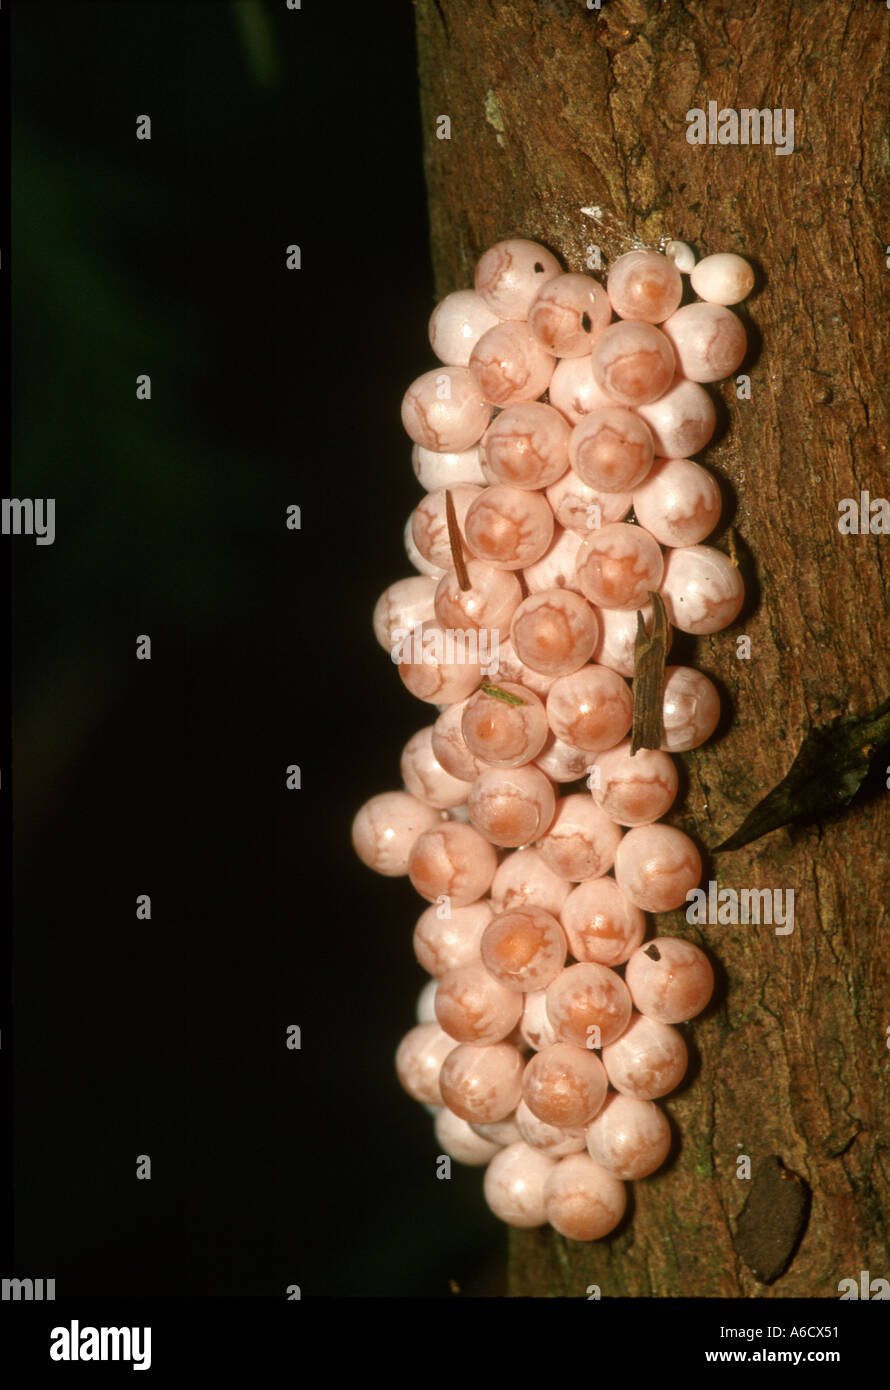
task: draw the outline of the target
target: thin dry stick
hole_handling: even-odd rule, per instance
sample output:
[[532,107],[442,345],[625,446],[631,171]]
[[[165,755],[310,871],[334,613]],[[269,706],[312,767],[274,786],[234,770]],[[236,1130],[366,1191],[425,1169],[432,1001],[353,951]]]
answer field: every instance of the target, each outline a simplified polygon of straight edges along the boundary
[[453,501],[450,490],[446,490],[445,497],[447,526],[453,564],[461,591],[467,591],[471,586],[469,577],[463,555],[463,546]]
[[640,748],[659,749],[663,738],[663,697],[668,625],[663,601],[658,593],[650,592],[649,596],[653,609],[652,632],[647,634],[642,612],[638,610],[633,685],[633,718],[631,752],[632,757]]

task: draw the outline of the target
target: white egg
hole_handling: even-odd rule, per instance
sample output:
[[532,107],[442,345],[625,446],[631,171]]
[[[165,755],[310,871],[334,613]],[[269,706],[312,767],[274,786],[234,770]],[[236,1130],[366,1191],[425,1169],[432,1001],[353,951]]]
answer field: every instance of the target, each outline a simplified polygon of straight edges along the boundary
[[754,273],[750,264],[741,257],[732,253],[721,253],[705,257],[693,268],[690,278],[692,289],[706,302],[722,305],[736,305],[749,294],[754,284]]

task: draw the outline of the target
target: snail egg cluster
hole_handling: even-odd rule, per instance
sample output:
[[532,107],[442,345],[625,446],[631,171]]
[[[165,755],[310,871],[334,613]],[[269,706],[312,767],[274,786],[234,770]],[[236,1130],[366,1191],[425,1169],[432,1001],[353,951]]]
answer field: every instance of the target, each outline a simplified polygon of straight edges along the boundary
[[353,844],[364,864],[385,875],[406,875],[427,905],[413,929],[414,955],[430,977],[395,1062],[407,1093],[433,1110],[436,1146],[459,1162],[486,1166],[483,1191],[494,1214],[515,1227],[550,1225],[572,1240],[598,1239],[616,1228],[626,1210],[626,1183],[654,1174],[668,1156],[672,1133],[659,1101],[681,1083],[688,1061],[681,1025],[705,1009],[713,989],[713,970],[704,952],[686,939],[652,935],[651,915],[678,909],[701,880],[701,859],[692,838],[662,821],[675,803],[679,779],[672,755],[701,746],[717,727],[721,703],[712,681],[691,666],[666,666],[661,748],[631,751],[636,613],[652,628],[652,593],[660,593],[672,631],[715,634],[735,621],[745,597],[739,570],[723,552],[704,543],[720,519],[721,494],[713,475],[694,459],[715,431],[715,409],[706,386],[737,371],[747,351],[745,326],[732,309],[753,287],[753,271],[739,255],[711,255],[696,263],[685,243],[630,251],[613,262],[604,287],[589,274],[567,273],[545,246],[514,238],[489,248],[476,265],[474,288],[447,295],[430,316],[429,341],[439,364],[409,385],[401,406],[416,476],[425,494],[407,522],[404,546],[415,573],[387,587],[373,611],[374,632],[410,692],[431,708],[429,722],[408,741],[401,756],[401,788],[373,797],[354,817]]

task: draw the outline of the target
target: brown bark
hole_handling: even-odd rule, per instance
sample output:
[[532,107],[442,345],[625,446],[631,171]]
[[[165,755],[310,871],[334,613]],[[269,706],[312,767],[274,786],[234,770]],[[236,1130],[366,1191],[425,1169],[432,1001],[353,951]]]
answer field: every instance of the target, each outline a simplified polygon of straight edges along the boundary
[[[629,234],[654,245],[664,234],[691,242],[699,252],[738,250],[760,266],[760,282],[742,312],[762,350],[750,354],[751,401],[738,400],[733,380],[716,388],[726,427],[701,457],[725,485],[728,502],[719,544],[731,519],[749,553],[749,600],[734,629],[697,642],[691,660],[721,681],[728,714],[723,735],[685,757],[689,788],[677,822],[705,845],[720,842],[788,768],[807,729],[843,712],[866,714],[890,693],[887,645],[888,537],[838,533],[839,499],[888,495],[887,284],[887,206],[888,14],[883,4],[769,0],[742,7],[719,0],[610,0],[598,14],[575,2],[419,0],[416,7],[432,248],[438,295],[472,283],[473,262],[488,245],[510,234],[549,244],[570,270],[584,269],[587,245],[597,242],[607,258],[626,247],[579,211],[598,204]],[[581,1296],[595,1282],[605,1295],[837,1296],[839,1279],[867,1270],[888,1277],[888,1097],[887,792],[880,792],[816,827],[776,831],[742,850],[706,861],[705,875],[723,886],[795,890],[795,931],[782,937],[765,925],[690,927],[679,912],[658,919],[657,927],[702,941],[723,968],[716,1005],[685,1029],[701,1057],[696,1076],[666,1103],[683,1141],[667,1172],[634,1186],[634,1218],[609,1241],[584,1245],[564,1241],[549,1229],[510,1235],[512,1293]],[[766,1289],[736,1256],[731,1237],[751,1184],[735,1176],[737,1155],[779,1155],[813,1190],[809,1225],[787,1273]],[[794,108],[796,149],[786,157],[767,146],[691,146],[685,113],[714,99],[720,107]],[[436,139],[436,117],[450,116],[451,140]],[[735,638],[751,637],[751,660],[737,659]]]

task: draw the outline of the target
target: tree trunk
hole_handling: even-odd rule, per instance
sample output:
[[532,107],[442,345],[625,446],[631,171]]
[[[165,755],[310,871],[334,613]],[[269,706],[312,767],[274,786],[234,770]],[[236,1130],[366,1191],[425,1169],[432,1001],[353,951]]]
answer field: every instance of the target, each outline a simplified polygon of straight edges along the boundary
[[[725,548],[730,521],[740,535],[749,597],[734,629],[673,648],[721,684],[725,709],[722,735],[684,757],[689,782],[682,809],[672,819],[705,846],[721,842],[786,771],[807,731],[841,713],[866,714],[890,694],[886,632],[889,563],[886,536],[839,533],[840,499],[887,495],[888,230],[877,214],[887,206],[888,12],[881,4],[770,0],[742,7],[719,0],[614,0],[597,12],[576,1],[417,0],[416,12],[432,250],[438,296],[471,284],[475,259],[489,244],[513,234],[544,241],[570,270],[584,270],[592,243],[601,246],[605,265],[634,239],[656,246],[666,235],[690,242],[699,254],[735,250],[755,262],[759,284],[740,312],[749,326],[751,399],[738,399],[735,379],[713,389],[723,425],[701,459],[720,479],[727,502],[715,543]],[[795,930],[780,936],[768,925],[690,927],[681,912],[659,916],[656,929],[698,939],[721,966],[715,1005],[685,1029],[695,1061],[690,1081],[667,1102],[682,1142],[667,1170],[633,1186],[635,1211],[612,1240],[583,1244],[565,1241],[549,1228],[511,1234],[511,1293],[583,1296],[591,1283],[608,1295],[837,1297],[839,1280],[867,1271],[887,1277],[889,953],[886,942],[888,811],[883,770],[877,795],[858,797],[848,811],[803,829],[779,829],[739,851],[704,857],[706,878],[728,887],[794,889]],[[732,1236],[751,1185],[737,1159],[748,1154],[754,1167],[773,1153],[804,1180],[813,1194],[808,1226],[785,1275],[765,1287],[737,1254]],[[686,116],[711,100],[721,108],[793,108],[795,148],[689,143]],[[751,637],[750,660],[736,656],[740,633]],[[436,137],[440,115],[451,118],[450,140]],[[601,222],[581,209],[601,208]]]

